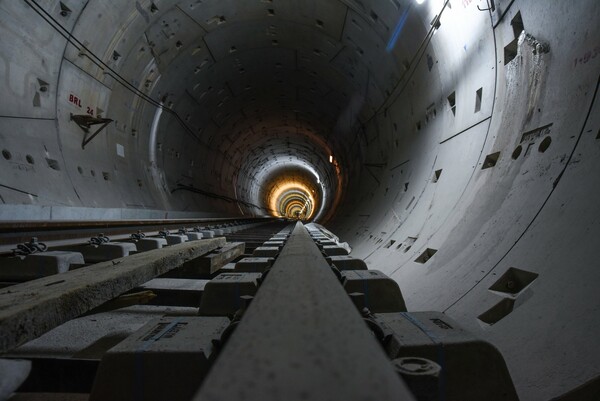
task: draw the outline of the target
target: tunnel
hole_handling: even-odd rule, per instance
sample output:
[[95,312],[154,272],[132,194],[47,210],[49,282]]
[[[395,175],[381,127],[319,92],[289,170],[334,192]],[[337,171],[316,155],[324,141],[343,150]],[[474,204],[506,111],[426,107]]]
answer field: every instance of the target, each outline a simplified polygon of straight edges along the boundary
[[600,391],[599,305],[600,195],[600,101],[597,97],[600,67],[600,3],[590,0],[550,2],[535,0],[163,0],[110,1],[84,0],[0,0],[0,76],[3,82],[0,104],[0,219],[9,226],[21,222],[270,217],[319,224],[349,244],[354,255],[398,282],[409,311],[440,311],[501,351],[520,400],[592,400]]

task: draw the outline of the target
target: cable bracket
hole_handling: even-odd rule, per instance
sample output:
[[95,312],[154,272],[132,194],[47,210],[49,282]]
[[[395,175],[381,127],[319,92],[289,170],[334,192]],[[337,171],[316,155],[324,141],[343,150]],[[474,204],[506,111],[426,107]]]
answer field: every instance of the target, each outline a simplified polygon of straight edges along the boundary
[[[102,131],[109,123],[113,121],[112,119],[94,117],[86,114],[82,115],[75,115],[71,113],[70,116],[70,121],[74,121],[85,133],[82,143],[82,149]],[[90,135],[90,128],[94,125],[100,125],[100,127]]]

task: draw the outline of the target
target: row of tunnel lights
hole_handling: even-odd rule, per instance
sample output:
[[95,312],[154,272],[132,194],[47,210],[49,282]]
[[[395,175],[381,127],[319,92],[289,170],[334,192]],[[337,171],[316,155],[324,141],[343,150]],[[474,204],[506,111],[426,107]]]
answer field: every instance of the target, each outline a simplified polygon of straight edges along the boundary
[[286,181],[282,183],[279,183],[271,193],[269,199],[269,208],[281,216],[297,219],[308,220],[313,216],[316,204],[314,194],[314,189],[308,187],[305,183],[297,181]]
[[[285,181],[277,184],[275,190],[272,191],[269,197],[269,208],[280,216],[294,219],[309,220],[313,217],[318,205],[315,199],[315,189],[309,187],[304,183],[296,181]],[[331,154],[328,161],[335,165],[337,162]],[[317,184],[320,184],[320,178],[316,175]]]

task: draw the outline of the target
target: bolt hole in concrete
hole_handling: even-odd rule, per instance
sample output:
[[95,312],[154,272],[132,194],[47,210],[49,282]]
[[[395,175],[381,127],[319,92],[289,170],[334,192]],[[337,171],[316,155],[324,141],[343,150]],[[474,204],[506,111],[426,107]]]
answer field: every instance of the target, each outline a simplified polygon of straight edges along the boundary
[[482,169],[485,169],[490,168],[495,166],[499,158],[500,154],[500,152],[496,152],[486,156],[486,157],[483,164]]
[[542,153],[544,153],[550,146],[552,141],[550,136],[548,136],[543,139],[538,148],[538,151]]
[[37,78],[38,83],[39,87],[39,92],[40,92],[44,93],[48,91],[49,87],[49,83],[39,78]]
[[455,92],[453,92],[448,96],[447,101],[448,99],[448,104],[453,115],[457,114],[456,113],[456,99]]
[[442,173],[443,169],[439,169],[434,172],[434,175],[432,181],[435,183],[437,183]]
[[513,30],[513,32],[514,38],[518,38],[523,30],[525,29],[524,24],[519,10],[515,15],[511,21],[511,26]]
[[513,311],[515,300],[510,298],[505,298],[499,302],[485,312],[478,316],[479,320],[487,324],[492,325],[496,323],[505,317]]
[[9,160],[13,157],[12,156],[11,152],[5,149],[3,149],[2,152],[3,157],[7,160]]
[[90,172],[93,177],[95,177],[95,172],[96,171],[92,170]]
[[77,169],[80,174],[83,174],[83,170],[81,166],[78,166]]
[[435,249],[427,248],[415,261],[415,262],[423,264],[424,264],[438,251]]
[[53,159],[46,158],[47,163],[50,168],[59,172],[60,168],[58,161]]
[[60,15],[63,17],[68,17],[71,13],[72,12],[70,8],[69,8],[62,2],[60,2]]
[[39,93],[35,93],[33,101],[33,106],[36,107],[41,107],[41,102],[40,95]]
[[482,94],[482,88],[479,88],[476,92],[475,107],[474,113],[475,111],[475,113],[480,111],[481,110]]
[[31,155],[27,154],[29,155],[26,155],[26,160],[28,163],[33,165],[35,163],[34,159]]
[[504,49],[504,64],[506,65],[510,62],[517,56],[518,51],[518,38],[516,38],[510,42]]
[[405,247],[403,252],[405,253],[409,251],[414,243],[416,242],[417,238],[418,237],[407,237],[403,242],[403,243],[405,246]]
[[538,277],[539,274],[511,267],[488,289],[491,291],[495,291],[513,295],[516,295],[524,289]]
[[521,155],[522,151],[522,147],[523,146],[519,145],[514,150],[511,156],[513,160],[515,160]]

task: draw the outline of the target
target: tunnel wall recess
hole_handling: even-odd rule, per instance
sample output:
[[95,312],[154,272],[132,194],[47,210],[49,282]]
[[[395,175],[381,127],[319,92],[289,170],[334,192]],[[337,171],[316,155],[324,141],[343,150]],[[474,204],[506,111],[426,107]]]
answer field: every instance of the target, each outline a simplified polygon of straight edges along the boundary
[[[597,96],[600,66],[600,3],[593,0],[551,2],[518,0],[429,0],[418,6],[413,0],[239,1],[232,0],[107,2],[79,0],[0,1],[0,74],[4,89],[0,104],[0,220],[122,219],[269,215],[261,186],[270,173],[292,167],[306,182],[314,175],[323,195],[323,212],[318,218],[373,268],[382,271],[398,281],[410,311],[433,310],[444,312],[497,347],[504,356],[522,400],[549,400],[579,388],[598,386],[600,350],[596,344],[600,332],[597,252],[600,247],[600,186],[600,104]],[[72,119],[73,114],[113,120],[82,150],[83,130]]]

